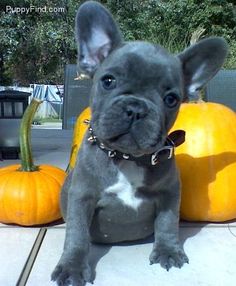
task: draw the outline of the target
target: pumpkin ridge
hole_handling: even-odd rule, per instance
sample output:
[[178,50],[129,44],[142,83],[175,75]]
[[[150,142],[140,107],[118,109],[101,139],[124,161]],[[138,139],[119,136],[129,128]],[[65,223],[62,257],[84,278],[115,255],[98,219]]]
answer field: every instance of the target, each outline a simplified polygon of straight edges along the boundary
[[32,206],[33,208],[34,200],[34,194],[35,196],[34,188],[32,188],[32,177],[30,177],[31,181],[29,186],[29,176],[28,172],[15,172],[16,181],[19,182],[19,189],[17,190],[18,194],[17,198],[21,198],[18,203],[16,207],[16,211],[13,217],[17,217],[21,222],[21,224],[25,224],[28,225],[28,220],[32,219],[33,212],[31,210]]
[[[41,177],[41,180],[39,180],[44,182],[43,189],[44,187],[44,196],[46,196],[48,201],[47,200],[47,205],[55,206],[55,205],[58,200],[59,199],[54,199],[56,193],[55,190],[56,189],[55,186],[56,185],[58,192],[57,197],[59,197],[59,190],[61,186],[61,183],[56,180],[51,176],[49,176],[49,174],[44,172],[40,172],[39,176]],[[55,211],[55,207],[53,208],[49,208],[51,209],[46,212],[50,211],[50,216],[53,217],[53,221],[60,218],[61,217],[60,213],[59,206],[58,207]],[[41,188],[42,190],[42,185]],[[53,213],[52,211],[53,209]]]
[[42,174],[46,175],[52,179],[57,182],[57,184],[61,186],[61,182],[59,178],[57,176],[53,176],[53,175],[44,171],[41,171]]
[[6,220],[4,221],[9,222],[10,222],[9,216],[8,214],[5,199],[6,201],[6,193],[8,192],[8,188],[6,188],[6,187],[8,183],[12,178],[10,177],[12,177],[12,173],[8,173],[10,174],[4,178],[6,180],[2,182],[1,181],[1,186],[0,190],[2,190],[3,191],[2,196],[0,193],[0,198],[1,202],[3,199],[2,206],[3,210],[5,217],[6,215]]
[[9,209],[9,190],[10,190],[12,186],[12,182],[14,182],[16,181],[16,177],[17,175],[15,171],[12,172],[9,172],[8,176],[7,177],[6,175],[7,179],[4,185],[3,184],[5,191],[3,196],[4,214],[6,218],[5,217],[5,222],[9,223],[10,221],[11,223],[11,219],[14,215],[14,213],[12,213],[12,204],[16,203],[14,202],[16,201],[11,202],[10,207]]
[[[43,172],[39,171],[36,176],[37,178],[37,188],[41,191],[39,192],[38,193],[38,199],[37,201],[39,206],[37,214],[38,220],[43,218],[43,219],[47,224],[47,218],[45,217],[45,213],[50,214],[49,216],[51,217],[51,213],[52,206],[51,201],[49,197],[50,191],[50,190],[54,188],[49,184],[47,178],[47,174],[43,174],[41,173]],[[49,205],[51,206],[49,209]],[[50,183],[53,184],[53,182]],[[42,207],[43,205],[43,209]]]
[[[39,206],[38,201],[39,203],[39,198],[40,192],[38,191],[35,192],[34,202],[34,206],[30,208],[37,211],[32,212],[32,215],[31,220],[34,221],[38,221],[38,212]],[[37,178],[38,172],[33,172],[31,178],[33,182],[32,184],[34,189],[37,190],[38,190],[38,183]],[[30,174],[29,175],[30,177]]]
[[[55,168],[57,169],[52,171],[56,172],[55,171],[57,172],[56,176],[55,174],[50,172],[51,173],[47,172],[48,171],[44,168],[41,168],[43,166],[48,166],[46,165],[41,165],[40,167],[40,172],[51,177],[52,178],[57,181],[57,182],[61,187],[61,182],[59,178],[58,177],[58,176],[61,177],[63,171],[61,169],[57,168]],[[50,167],[51,171],[53,168]]]
[[[39,170],[36,174],[35,172],[35,177],[37,177],[37,190],[41,190],[37,192],[37,205],[43,205],[44,209],[42,212],[42,207],[37,207],[37,211],[35,212],[37,216],[37,221],[40,221],[43,214],[45,210],[45,204],[47,203],[48,205],[48,197],[47,197],[47,201],[46,203],[45,200],[45,194],[48,195],[49,191],[48,190],[48,185],[47,181],[46,176],[42,175],[41,171]],[[42,201],[42,196],[44,197]]]

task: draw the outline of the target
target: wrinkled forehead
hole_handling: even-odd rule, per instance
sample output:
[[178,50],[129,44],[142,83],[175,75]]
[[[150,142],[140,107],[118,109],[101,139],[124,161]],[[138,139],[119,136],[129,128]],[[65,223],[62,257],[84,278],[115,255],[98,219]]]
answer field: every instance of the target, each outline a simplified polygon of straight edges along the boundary
[[106,73],[114,73],[121,76],[134,79],[135,78],[138,80],[159,80],[160,78],[164,78],[168,81],[174,81],[172,82],[180,81],[181,69],[180,62],[178,58],[168,53],[166,50],[159,46],[144,42],[131,42],[125,44],[116,50],[103,62],[101,71],[99,72]]

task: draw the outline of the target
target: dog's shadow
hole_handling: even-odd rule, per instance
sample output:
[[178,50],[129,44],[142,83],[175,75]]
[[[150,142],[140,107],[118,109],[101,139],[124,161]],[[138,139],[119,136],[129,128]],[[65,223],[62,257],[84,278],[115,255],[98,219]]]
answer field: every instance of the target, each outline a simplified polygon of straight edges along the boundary
[[207,223],[201,222],[202,223],[197,222],[195,223],[191,223],[184,221],[182,221],[180,225],[179,234],[179,240],[182,247],[184,247],[186,240],[197,235],[202,229],[203,228],[207,225]]
[[[108,254],[112,247],[118,246],[127,247],[137,245],[146,244],[150,244],[150,254],[152,249],[152,245],[151,245],[154,241],[154,235],[152,235],[144,239],[128,242],[117,243],[111,244],[103,244],[93,243],[91,244],[91,248],[89,256],[89,262],[92,272],[92,274],[93,282],[96,276],[96,269],[97,265],[102,258],[104,256]],[[184,245],[187,239],[193,237],[198,234],[205,225],[204,223],[198,224],[197,222],[195,226],[195,224],[181,223],[181,228],[180,226],[179,235],[180,243],[184,248]]]
[[89,264],[91,268],[92,274],[92,281],[94,281],[96,276],[96,268],[98,263],[101,259],[104,256],[109,252],[112,247],[112,245],[108,244],[99,244],[93,243],[92,242],[91,247],[89,254]]

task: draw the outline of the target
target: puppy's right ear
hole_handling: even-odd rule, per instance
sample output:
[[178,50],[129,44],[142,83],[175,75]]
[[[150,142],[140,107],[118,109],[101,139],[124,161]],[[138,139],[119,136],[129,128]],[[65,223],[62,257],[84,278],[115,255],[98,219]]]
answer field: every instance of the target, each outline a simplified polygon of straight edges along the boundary
[[209,80],[217,73],[222,66],[227,55],[228,51],[228,47],[227,43],[223,38],[217,37],[211,37],[200,41],[197,43],[191,46],[178,55],[179,58],[182,64],[182,68],[184,83],[184,102],[193,99],[197,99],[198,97],[199,90],[206,85]]
[[119,29],[116,24],[111,15],[106,8],[97,2],[92,1],[88,1],[81,5],[77,13],[76,20],[76,35],[78,51],[79,65],[83,72],[84,72],[92,77],[97,68],[108,55],[123,42],[122,37]]

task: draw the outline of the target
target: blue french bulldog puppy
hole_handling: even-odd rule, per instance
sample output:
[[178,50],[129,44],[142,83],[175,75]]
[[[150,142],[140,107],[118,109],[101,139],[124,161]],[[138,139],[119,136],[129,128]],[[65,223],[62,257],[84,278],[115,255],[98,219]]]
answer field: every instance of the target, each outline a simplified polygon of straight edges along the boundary
[[158,45],[141,41],[125,42],[112,16],[101,4],[88,0],[78,10],[76,20],[76,35],[78,43],[79,64],[81,69],[93,79],[90,101],[92,113],[89,129],[83,141],[74,170],[67,177],[61,195],[61,208],[66,224],[66,235],[63,253],[52,275],[52,279],[60,286],[70,285],[83,286],[92,280],[88,257],[91,242],[112,243],[142,239],[154,233],[155,240],[149,259],[151,264],[158,263],[168,271],[172,266],[181,268],[189,260],[179,242],[178,233],[179,223],[180,187],[179,173],[175,163],[174,148],[184,141],[184,131],[179,130],[168,135],[169,131],[176,119],[181,103],[194,95],[215,75],[222,65],[227,54],[227,44],[223,39],[217,37],[205,39],[188,48],[178,55],[173,55]]

